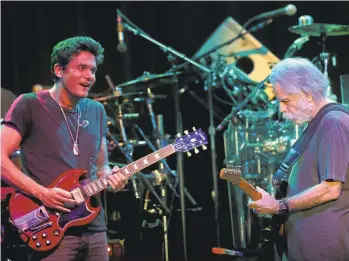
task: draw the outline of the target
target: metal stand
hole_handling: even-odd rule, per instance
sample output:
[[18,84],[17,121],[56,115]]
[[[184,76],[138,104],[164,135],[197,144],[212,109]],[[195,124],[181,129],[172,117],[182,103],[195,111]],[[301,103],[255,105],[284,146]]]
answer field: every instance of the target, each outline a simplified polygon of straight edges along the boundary
[[[326,49],[326,43],[327,35],[323,33],[320,35],[321,39],[321,45],[322,51],[319,56],[320,59],[323,63],[323,73],[326,78],[328,78],[328,69],[331,59],[332,61],[332,65],[335,66],[336,66],[336,57],[335,55],[331,55]],[[332,89],[330,85],[329,88],[328,93],[330,98],[334,100],[337,100],[337,96],[332,93]]]
[[[123,150],[126,154],[128,159],[131,159],[130,163],[133,162],[132,156],[134,151],[133,146],[128,140],[124,126],[123,120],[122,105],[122,101],[120,95],[120,93],[118,89],[114,90],[114,85],[111,80],[109,76],[106,79],[110,88],[112,89],[114,94],[117,98],[117,110],[118,110],[115,116],[115,120],[118,124],[119,129],[123,140],[124,148]],[[139,189],[136,182],[135,177],[136,176],[132,176],[131,179],[133,189],[134,193],[136,199],[140,199],[140,196]]]
[[[184,254],[184,260],[187,260],[187,251],[186,220],[185,204],[184,185],[184,174],[183,157],[183,153],[177,153],[177,172],[179,180],[180,198],[181,215],[182,225],[183,244]],[[174,63],[174,58],[172,55],[168,55],[168,59],[172,67],[172,74],[173,72],[172,81],[173,85],[172,88],[174,101],[175,113],[176,131],[178,135],[183,134],[182,117],[180,111],[179,93],[178,80],[176,73],[177,73],[176,69],[176,65]]]
[[214,212],[216,231],[216,243],[217,247],[220,247],[220,240],[219,217],[219,199],[218,184],[218,180],[217,163],[216,161],[217,157],[215,143],[215,138],[216,130],[214,124],[214,120],[212,92],[211,76],[209,73],[207,81],[206,79],[206,85],[208,96],[209,118],[210,125],[209,128],[210,141],[211,155],[212,172],[213,180],[213,186],[212,197],[214,204]]
[[[175,113],[176,127],[177,133],[182,133],[182,121],[180,113],[179,102],[179,90],[178,86],[177,69],[174,63],[173,57],[179,57],[184,60],[197,67],[206,73],[210,73],[209,69],[190,59],[183,54],[177,51],[172,48],[161,43],[152,38],[147,34],[134,26],[131,26],[129,22],[124,24],[124,28],[132,32],[136,35],[139,35],[144,38],[155,44],[159,47],[168,55],[168,59],[172,66],[173,78],[173,91],[175,107]],[[183,242],[184,261],[187,261],[187,253],[186,230],[185,207],[184,194],[185,196],[184,189],[183,164],[183,154],[178,152],[177,157],[177,171],[179,179],[180,188],[181,218],[182,222]],[[125,21],[129,21],[118,9],[117,11],[118,15],[122,17]]]
[[[145,178],[143,173],[139,172],[140,175],[138,175],[142,182],[145,186],[154,196],[157,199],[161,206],[164,211],[168,214],[170,213],[169,209],[168,208],[165,203],[164,203],[156,192],[154,188],[146,178]],[[121,152],[125,157],[129,164],[133,162],[133,160],[125,150],[125,149],[120,146],[116,138],[110,133],[108,133],[109,139],[110,137],[117,146]]]

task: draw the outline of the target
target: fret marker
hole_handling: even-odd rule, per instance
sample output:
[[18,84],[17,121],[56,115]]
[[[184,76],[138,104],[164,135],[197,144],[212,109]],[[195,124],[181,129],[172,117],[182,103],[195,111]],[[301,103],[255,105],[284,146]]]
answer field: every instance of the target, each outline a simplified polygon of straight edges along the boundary
[[148,163],[147,159],[144,159],[143,162],[144,164],[148,164]]
[[155,158],[157,159],[161,158],[160,157],[158,153],[155,153]]
[[95,194],[94,193],[93,189],[89,186],[91,185],[87,185],[87,187],[91,195]]
[[126,167],[125,172],[127,174],[129,174],[129,171]]
[[107,178],[103,178],[102,180],[105,186],[107,186],[108,185]]
[[137,164],[133,164],[134,169],[137,170],[138,168]]

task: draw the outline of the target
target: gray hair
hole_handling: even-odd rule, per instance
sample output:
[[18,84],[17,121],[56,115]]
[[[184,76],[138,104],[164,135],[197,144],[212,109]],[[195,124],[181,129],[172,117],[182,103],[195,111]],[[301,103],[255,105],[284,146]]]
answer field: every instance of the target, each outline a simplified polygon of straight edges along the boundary
[[312,96],[315,102],[318,102],[328,96],[330,88],[330,83],[328,79],[312,62],[307,59],[299,57],[289,58],[283,60],[277,64],[272,70],[270,76],[270,80],[272,84],[279,83],[281,87],[285,90],[285,92],[290,94],[292,93],[303,92]]

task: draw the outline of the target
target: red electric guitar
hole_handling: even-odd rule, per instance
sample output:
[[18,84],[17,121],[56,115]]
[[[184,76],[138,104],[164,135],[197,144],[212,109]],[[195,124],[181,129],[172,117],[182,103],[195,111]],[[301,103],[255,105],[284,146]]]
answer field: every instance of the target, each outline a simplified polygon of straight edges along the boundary
[[[98,214],[101,208],[92,206],[90,198],[101,191],[107,188],[107,177],[100,178],[84,185],[81,179],[89,173],[85,170],[81,169],[72,169],[63,173],[49,186],[50,188],[57,187],[70,191],[77,203],[70,213],[65,213],[55,210],[47,208],[39,201],[24,194],[18,193],[12,195],[9,204],[10,222],[16,227],[19,232],[21,239],[31,248],[38,251],[48,251],[58,246],[65,232],[69,227],[76,226],[81,226],[90,223]],[[174,143],[167,146],[135,161],[127,166],[121,168],[120,172],[124,175],[129,177],[141,170],[163,159],[176,152],[187,152],[190,157],[190,150],[195,149],[195,153],[199,152],[197,147],[202,146],[205,151],[207,140],[206,134],[200,129],[194,130],[195,131],[184,136],[177,138]]]

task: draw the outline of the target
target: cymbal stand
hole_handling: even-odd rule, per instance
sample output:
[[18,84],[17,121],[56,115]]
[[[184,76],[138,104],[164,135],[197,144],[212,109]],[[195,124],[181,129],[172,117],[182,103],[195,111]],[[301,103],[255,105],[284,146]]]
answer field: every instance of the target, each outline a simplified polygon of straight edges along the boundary
[[[152,106],[152,104],[154,100],[150,98],[151,96],[150,89],[148,89],[148,93],[150,97],[147,98],[146,101],[147,106],[150,116],[153,128],[153,135],[156,140],[158,149],[162,149],[164,141],[163,136],[164,136],[163,125],[163,115],[157,115],[156,119],[155,120],[155,115]],[[175,171],[172,171],[167,162],[166,159],[162,159],[164,160],[159,161],[160,167],[160,169],[164,169],[165,166],[167,172],[171,174],[174,178],[178,178]],[[147,143],[150,148],[154,151],[156,150],[155,148],[149,140],[145,137],[144,133],[138,125],[136,125],[136,127],[139,132]],[[194,199],[188,191],[184,185],[184,191],[185,195],[190,201],[194,206],[198,204],[196,202]],[[166,179],[167,182],[169,186],[177,196],[176,188],[173,188],[172,184]]]
[[324,65],[324,74],[327,78],[328,76],[328,67],[330,55],[327,51],[326,53],[326,37],[328,37],[324,34],[321,34],[321,38],[322,52],[320,54],[320,59],[323,61]]
[[[138,173],[141,174],[137,176],[141,179],[141,180],[145,186],[154,196],[157,199],[161,206],[164,211],[168,214],[170,213],[169,209],[168,208],[156,192],[154,188],[148,180],[144,177],[146,175],[139,171]],[[125,157],[128,163],[132,163],[133,161],[132,157],[128,154],[124,148],[120,146],[117,140],[114,135],[112,135],[109,131],[108,135],[111,140],[115,143],[120,151]]]
[[[325,77],[328,78],[328,68],[330,61],[331,57],[333,66],[336,66],[336,57],[335,55],[331,55],[330,53],[326,51],[326,43],[327,35],[323,33],[321,33],[320,38],[321,36],[321,41],[322,51],[319,56],[321,61],[323,61],[324,69],[323,67],[324,72],[323,72]],[[333,95],[332,90],[330,85],[329,88],[329,93],[327,93],[331,96]]]
[[[177,51],[171,47],[163,44],[150,37],[150,36],[136,26],[130,24],[129,19],[123,15],[121,11],[117,9],[117,14],[124,19],[127,23],[123,23],[125,29],[131,32],[144,38],[161,48],[164,52],[168,54],[168,59],[172,65],[173,79],[173,91],[175,103],[175,116],[177,133],[180,135],[182,132],[182,124],[179,105],[179,96],[178,79],[176,73],[178,71],[174,63],[173,57],[179,57],[184,60],[197,67],[201,70],[206,73],[210,73],[211,70],[204,66],[192,60],[183,54]],[[187,261],[187,254],[186,231],[185,203],[184,198],[184,186],[183,163],[183,153],[177,153],[177,172],[179,176],[180,192],[181,213],[183,244],[184,261]]]
[[[115,120],[118,124],[119,129],[121,134],[124,146],[124,149],[127,154],[130,159],[131,157],[131,162],[133,161],[132,158],[134,150],[133,147],[132,143],[128,140],[124,126],[122,108],[122,100],[120,96],[121,92],[117,86],[115,89],[110,77],[107,74],[106,79],[110,88],[113,90],[114,94],[117,98],[116,102],[117,104],[117,112],[115,116]],[[131,181],[134,194],[136,199],[140,199],[140,195],[138,186],[135,179],[135,175],[131,177]]]
[[[144,140],[153,151],[156,151],[156,148],[151,142],[144,134],[144,133],[140,127],[136,124],[135,123],[135,127],[140,134]],[[185,195],[191,203],[191,204],[195,206],[198,204],[186,188],[184,186],[184,191]],[[173,174],[173,177],[177,178],[176,172],[172,170],[171,169],[167,163],[167,162],[162,160],[160,161],[169,174],[170,172],[172,176]],[[177,193],[175,188],[176,186],[174,188],[168,179],[165,179],[170,189],[172,190],[176,197],[179,197],[178,193]],[[199,210],[201,209],[197,208],[193,210]]]
[[[153,133],[156,139],[157,143],[158,149],[161,149],[163,144],[163,126],[162,115],[157,115],[157,119],[155,122],[155,116],[151,105],[153,101],[148,98],[146,99],[147,105],[153,126]],[[159,184],[162,200],[167,203],[167,193],[166,188],[162,180],[166,180],[165,181],[174,194],[172,195],[179,197],[168,178],[169,177],[162,178],[163,176],[162,170],[164,169],[164,166],[166,166],[167,172],[170,173],[176,177],[176,176],[170,168],[167,163],[163,158],[159,163],[160,164],[160,168],[158,171],[161,176]],[[163,254],[162,256],[163,260],[167,261],[169,260],[168,241],[168,236],[167,232],[168,226],[168,222],[166,214],[163,214],[161,210],[158,214],[162,215],[162,220],[163,238],[164,236],[163,243]],[[150,148],[154,151],[156,151],[156,148],[144,134],[143,130],[135,123],[135,127],[140,134],[147,143]],[[172,210],[171,206],[170,207]]]

